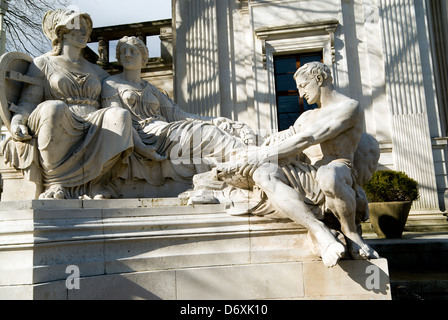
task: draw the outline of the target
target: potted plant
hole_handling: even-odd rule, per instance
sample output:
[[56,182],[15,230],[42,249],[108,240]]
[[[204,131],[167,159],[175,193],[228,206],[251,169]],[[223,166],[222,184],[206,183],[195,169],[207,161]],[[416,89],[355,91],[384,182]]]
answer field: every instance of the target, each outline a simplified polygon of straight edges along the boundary
[[417,182],[402,172],[390,170],[384,171],[378,171],[374,173],[368,183],[363,186],[369,203],[369,210],[370,222],[375,231],[380,238],[401,238],[413,201],[418,199],[419,195],[418,186]]

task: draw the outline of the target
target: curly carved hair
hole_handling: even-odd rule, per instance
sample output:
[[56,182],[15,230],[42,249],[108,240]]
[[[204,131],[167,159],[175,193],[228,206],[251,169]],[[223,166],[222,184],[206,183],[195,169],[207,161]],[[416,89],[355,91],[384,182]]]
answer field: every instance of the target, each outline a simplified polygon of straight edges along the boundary
[[328,83],[332,83],[333,80],[330,68],[324,64],[320,62],[311,62],[304,65],[297,70],[294,76],[295,81],[298,77],[302,77],[306,79],[311,76],[311,77],[315,77],[319,75],[324,79],[324,82]]

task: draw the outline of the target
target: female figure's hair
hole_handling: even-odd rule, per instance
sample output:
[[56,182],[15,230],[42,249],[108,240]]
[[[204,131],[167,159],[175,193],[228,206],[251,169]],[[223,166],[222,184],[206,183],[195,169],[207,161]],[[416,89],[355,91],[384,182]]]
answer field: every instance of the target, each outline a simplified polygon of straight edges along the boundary
[[92,31],[93,27],[93,23],[91,18],[89,14],[81,12],[68,9],[60,9],[52,11],[48,11],[43,18],[42,27],[45,35],[52,41],[52,45],[53,49],[50,54],[55,55],[55,56],[60,54],[62,49],[62,45],[63,35],[70,32],[70,30],[78,26],[81,22],[81,17],[84,18],[88,25],[89,30]]
[[134,36],[125,36],[119,40],[116,49],[116,57],[117,61],[120,61],[121,49],[123,45],[128,44],[135,46],[138,48],[142,56],[142,67],[144,67],[148,61],[149,59],[149,51],[147,47],[142,40]]

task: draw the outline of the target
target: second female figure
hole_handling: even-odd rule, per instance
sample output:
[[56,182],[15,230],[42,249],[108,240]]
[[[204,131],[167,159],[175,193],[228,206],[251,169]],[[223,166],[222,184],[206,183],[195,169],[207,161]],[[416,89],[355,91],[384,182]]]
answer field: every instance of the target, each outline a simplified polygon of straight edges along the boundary
[[123,73],[111,76],[104,81],[102,94],[104,107],[116,106],[127,109],[131,113],[133,125],[143,143],[154,147],[157,153],[165,156],[171,161],[163,161],[161,169],[148,169],[155,163],[148,163],[137,155],[131,156],[131,161],[129,176],[122,178],[145,179],[153,185],[162,184],[167,177],[182,182],[190,182],[195,174],[207,171],[218,162],[224,161],[234,151],[254,142],[255,136],[252,130],[247,126],[222,117],[217,118],[203,117],[185,112],[169,98],[153,85],[141,78],[142,67],[146,65],[149,56],[147,47],[141,40],[135,37],[123,37],[117,45],[117,60],[123,65]]

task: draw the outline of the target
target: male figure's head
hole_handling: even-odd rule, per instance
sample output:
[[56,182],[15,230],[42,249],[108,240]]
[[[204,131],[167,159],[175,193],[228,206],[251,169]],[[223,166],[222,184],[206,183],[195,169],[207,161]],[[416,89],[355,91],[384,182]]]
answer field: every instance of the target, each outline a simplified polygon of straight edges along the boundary
[[324,64],[319,62],[311,62],[304,65],[298,69],[294,76],[299,92],[301,98],[305,98],[309,104],[320,103],[321,90],[322,86],[327,88],[332,89],[332,83],[333,79],[331,74],[331,70]]

